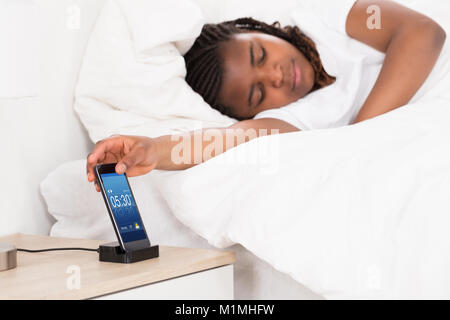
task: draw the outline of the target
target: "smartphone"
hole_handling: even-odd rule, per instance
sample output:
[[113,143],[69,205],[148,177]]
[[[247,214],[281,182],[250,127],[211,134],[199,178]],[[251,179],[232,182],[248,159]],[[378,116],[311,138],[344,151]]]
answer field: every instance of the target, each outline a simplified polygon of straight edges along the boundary
[[122,250],[129,251],[146,248],[151,246],[150,241],[141,218],[138,208],[126,175],[125,173],[120,175],[115,172],[116,163],[111,163],[107,164],[102,164],[95,167],[96,178],[99,185],[118,240]]

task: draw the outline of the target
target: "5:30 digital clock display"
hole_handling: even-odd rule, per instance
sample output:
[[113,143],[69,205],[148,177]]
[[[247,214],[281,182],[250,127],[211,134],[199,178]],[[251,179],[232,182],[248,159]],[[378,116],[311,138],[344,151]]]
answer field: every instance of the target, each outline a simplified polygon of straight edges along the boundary
[[[111,195],[109,200],[112,207],[114,208],[118,207],[117,208],[123,207],[130,206],[132,205],[131,198],[129,194],[121,194],[120,197],[120,199],[118,195],[113,196]],[[108,192],[110,191],[109,189]]]

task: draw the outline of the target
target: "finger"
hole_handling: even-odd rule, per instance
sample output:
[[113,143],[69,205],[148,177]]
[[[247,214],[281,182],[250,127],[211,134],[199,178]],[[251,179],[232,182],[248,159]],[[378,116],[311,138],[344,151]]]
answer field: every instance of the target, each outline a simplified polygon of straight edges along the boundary
[[86,169],[87,173],[88,181],[91,182],[95,179],[94,168],[97,164],[102,163],[106,157],[108,152],[112,153],[120,151],[121,147],[123,146],[122,137],[113,137],[97,142],[95,147],[93,151],[88,155],[86,165]]
[[88,157],[86,162],[87,172],[88,181],[90,182],[94,181],[95,177],[96,177],[95,174],[94,169],[97,164],[106,163],[108,162],[106,158],[106,154],[102,155],[104,156],[99,156],[95,157],[92,152]]
[[157,164],[155,162],[154,164],[147,166],[143,167],[135,166],[134,168],[130,169],[127,170],[126,173],[128,177],[132,177],[144,175],[150,172],[155,168]]
[[[95,174],[91,168],[92,166],[92,168],[96,165],[92,163],[90,163],[90,161],[92,153],[89,153],[87,157],[86,166],[86,170],[88,181],[91,182],[94,180]],[[96,160],[91,160],[94,161]]]
[[99,184],[98,184],[97,180],[94,182],[96,191],[99,192],[101,191],[100,188]]

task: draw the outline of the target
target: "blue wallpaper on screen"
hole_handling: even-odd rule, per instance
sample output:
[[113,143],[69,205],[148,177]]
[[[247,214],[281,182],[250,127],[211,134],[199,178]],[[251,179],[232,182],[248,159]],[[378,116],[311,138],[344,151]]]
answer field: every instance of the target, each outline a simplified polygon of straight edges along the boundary
[[112,210],[122,238],[123,242],[127,242],[145,239],[146,235],[134,200],[131,191],[124,174],[119,175],[115,173],[106,173],[100,175],[105,189],[106,196]]

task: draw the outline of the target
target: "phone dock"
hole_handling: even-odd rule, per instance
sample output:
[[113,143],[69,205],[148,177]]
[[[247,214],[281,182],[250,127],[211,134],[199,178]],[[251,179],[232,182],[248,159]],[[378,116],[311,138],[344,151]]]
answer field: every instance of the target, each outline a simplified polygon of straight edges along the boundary
[[146,248],[128,251],[123,251],[117,241],[100,245],[99,250],[99,260],[104,262],[127,263],[132,263],[145,260],[154,258],[159,257],[159,246],[157,245]]

